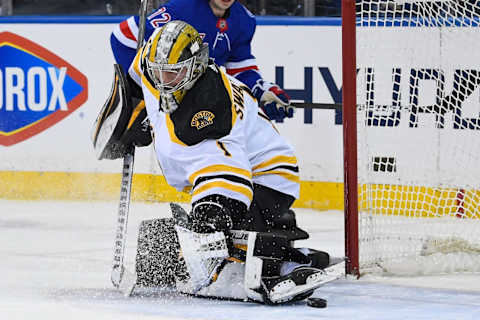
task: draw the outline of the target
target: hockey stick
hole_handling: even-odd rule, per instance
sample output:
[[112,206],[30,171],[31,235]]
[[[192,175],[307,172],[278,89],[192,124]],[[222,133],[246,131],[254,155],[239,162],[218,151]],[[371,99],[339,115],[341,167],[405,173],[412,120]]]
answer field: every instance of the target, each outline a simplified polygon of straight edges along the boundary
[[342,104],[340,103],[313,103],[309,102],[297,103],[293,102],[292,105],[297,108],[302,108],[321,109],[326,109],[326,110],[330,109],[341,110],[342,108]]
[[111,280],[114,286],[119,289],[126,295],[130,295],[136,283],[136,278],[135,274],[126,270],[124,264],[128,219],[131,190],[134,162],[134,155],[135,147],[131,145],[124,157],[123,164],[119,207],[118,214],[116,236],[115,238],[113,264],[111,274]]
[[[117,224],[117,228],[114,246],[114,251],[113,264],[111,274],[111,280],[114,286],[119,289],[126,295],[130,295],[134,288],[136,283],[136,277],[135,273],[130,272],[125,269],[124,263],[127,229],[131,191],[135,153],[135,147],[133,146],[128,148],[123,160],[122,176],[119,206]],[[139,12],[139,28],[137,40],[137,51],[142,47],[145,33],[145,28],[148,0],[141,0]]]

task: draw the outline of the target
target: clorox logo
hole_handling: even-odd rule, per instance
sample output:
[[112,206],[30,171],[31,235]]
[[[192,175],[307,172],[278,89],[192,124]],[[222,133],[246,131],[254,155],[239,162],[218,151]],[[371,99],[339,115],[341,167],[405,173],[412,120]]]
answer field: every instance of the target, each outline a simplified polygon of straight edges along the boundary
[[10,146],[25,140],[47,129],[63,119],[81,106],[88,99],[88,82],[86,77],[70,64],[50,51],[27,39],[9,32],[0,32],[0,145]]

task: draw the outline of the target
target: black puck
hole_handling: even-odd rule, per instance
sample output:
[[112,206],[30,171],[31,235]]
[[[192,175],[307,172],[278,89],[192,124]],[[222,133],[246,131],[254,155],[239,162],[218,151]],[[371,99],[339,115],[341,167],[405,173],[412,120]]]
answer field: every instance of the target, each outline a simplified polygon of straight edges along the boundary
[[327,306],[327,300],[325,299],[313,297],[311,297],[307,299],[307,305],[311,307],[320,308],[326,308]]

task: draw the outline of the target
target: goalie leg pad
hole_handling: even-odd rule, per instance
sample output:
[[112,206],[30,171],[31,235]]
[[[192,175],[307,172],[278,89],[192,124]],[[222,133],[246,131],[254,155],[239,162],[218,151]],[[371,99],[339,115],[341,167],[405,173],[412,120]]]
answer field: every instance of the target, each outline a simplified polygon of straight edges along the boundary
[[225,234],[223,232],[201,233],[197,233],[183,227],[177,225],[175,227],[180,245],[181,251],[188,275],[185,280],[177,279],[176,285],[178,290],[182,292],[194,294],[211,283],[216,275],[224,265],[229,255]]

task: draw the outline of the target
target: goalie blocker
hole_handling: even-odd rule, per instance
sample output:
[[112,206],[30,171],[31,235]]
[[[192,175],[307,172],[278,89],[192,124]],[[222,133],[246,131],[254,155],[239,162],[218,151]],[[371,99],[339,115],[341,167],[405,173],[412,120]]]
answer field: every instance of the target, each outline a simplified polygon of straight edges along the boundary
[[122,158],[130,146],[135,146],[139,147],[149,145],[152,141],[149,123],[141,90],[129,77],[125,75],[120,65],[114,64],[114,78],[111,91],[94,124],[91,137],[93,143],[96,156],[98,160],[107,159],[115,159]]

